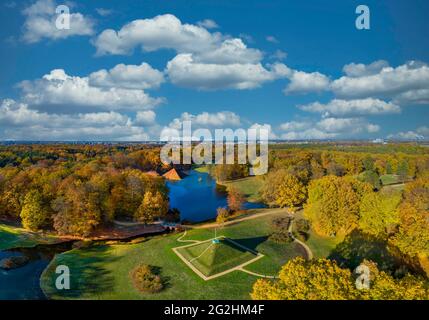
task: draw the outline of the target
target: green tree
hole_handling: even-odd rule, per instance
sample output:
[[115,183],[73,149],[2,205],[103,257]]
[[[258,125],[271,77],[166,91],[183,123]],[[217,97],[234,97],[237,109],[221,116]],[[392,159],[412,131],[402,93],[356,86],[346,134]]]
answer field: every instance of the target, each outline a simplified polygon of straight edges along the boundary
[[405,182],[408,176],[408,171],[409,167],[407,161],[405,160],[403,160],[399,165],[397,169],[397,173],[399,177],[400,181]]
[[368,183],[372,185],[374,189],[378,190],[381,189],[381,183],[379,175],[373,170],[366,170],[358,176],[358,180],[364,182]]
[[38,230],[44,225],[47,220],[48,216],[48,210],[44,205],[42,196],[39,191],[35,190],[29,191],[25,197],[23,206],[21,212],[20,217],[21,217],[24,228],[34,231]]

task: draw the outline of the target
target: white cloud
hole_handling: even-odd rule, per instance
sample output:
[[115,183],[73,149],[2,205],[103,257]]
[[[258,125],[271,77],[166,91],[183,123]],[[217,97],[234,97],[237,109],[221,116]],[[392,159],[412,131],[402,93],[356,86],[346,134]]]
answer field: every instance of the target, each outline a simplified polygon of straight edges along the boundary
[[205,52],[201,52],[194,55],[197,62],[205,63],[222,64],[228,64],[239,63],[243,64],[250,63],[255,64],[262,60],[262,53],[256,49],[248,48],[241,39],[236,38],[234,39],[227,39],[220,44],[216,49]]
[[129,89],[125,89],[118,87],[103,88],[91,86],[87,77],[68,76],[63,69],[56,69],[39,79],[32,81],[23,81],[19,85],[23,92],[23,101],[34,107],[42,108],[46,107],[57,108],[61,106],[72,107],[96,108],[103,110],[132,110],[136,111],[144,109],[150,109],[163,102],[163,98],[153,98],[146,94],[143,90]]
[[260,135],[259,130],[261,129],[268,130],[269,134],[269,139],[277,139],[278,137],[272,128],[273,127],[269,124],[264,124],[254,123],[248,128],[251,129],[256,129],[257,131],[257,137],[261,136]]
[[293,70],[289,77],[290,82],[284,90],[284,92],[286,95],[294,93],[305,93],[315,91],[323,91],[329,89],[330,79],[326,76],[318,72],[307,73],[307,72]]
[[426,138],[424,136],[413,131],[408,131],[406,132],[399,132],[395,134],[392,134],[388,136],[388,139],[397,140],[422,140]]
[[202,128],[212,130],[216,129],[231,128],[235,128],[241,125],[241,121],[240,116],[232,112],[228,111],[220,111],[222,112],[212,113],[204,112],[195,115],[187,112],[182,113],[180,117],[172,120],[169,125],[164,127],[161,132],[160,136],[162,140],[170,140],[173,138],[178,139],[176,138],[181,137],[181,133],[183,121],[191,121],[191,126],[193,131]]
[[265,82],[274,80],[285,76],[284,73],[287,67],[279,64],[271,66],[270,70],[265,69],[260,63],[255,64],[245,63],[221,64],[199,63],[195,61],[192,54],[178,54],[175,58],[168,62],[166,70],[172,83],[180,86],[206,90],[225,89],[252,89],[260,86]]
[[368,123],[364,118],[326,118],[315,122],[307,120],[305,121],[293,121],[284,123],[280,126],[280,130],[283,131],[280,135],[280,139],[293,140],[320,139],[348,138],[360,133],[374,133],[379,131],[379,126],[374,124]]
[[95,39],[94,44],[96,46],[98,55],[108,54],[121,55],[131,53],[135,47],[140,47],[145,51],[154,51],[160,49],[173,49],[179,52],[203,52],[215,49],[217,45],[221,42],[222,36],[218,33],[211,33],[204,28],[199,26],[188,24],[183,24],[176,16],[169,14],[165,14],[149,19],[143,19],[135,20],[125,25],[118,31],[111,29],[106,29]]
[[266,37],[266,41],[273,43],[279,43],[279,42],[274,36],[270,35]]
[[153,68],[148,63],[143,63],[140,65],[129,65],[119,64],[109,70],[102,69],[89,75],[89,85],[101,87],[135,89],[145,89],[158,88],[164,81],[163,73]]
[[425,126],[424,126],[417,128],[416,132],[417,130],[417,134],[418,133],[427,137],[429,137],[429,127]]
[[28,43],[34,43],[38,42],[44,38],[55,40],[67,38],[73,36],[91,36],[94,32],[94,22],[89,18],[80,13],[70,12],[70,29],[65,29],[61,30],[56,27],[56,21],[58,17],[55,11],[58,4],[56,4],[54,0],[39,0],[22,11],[25,16],[23,40]]
[[207,19],[197,22],[197,25],[203,27],[207,29],[212,29],[219,28],[218,24],[215,21],[211,19]]
[[59,140],[105,140],[132,141],[149,140],[149,135],[144,128],[136,125],[128,116],[120,114],[116,112],[80,113],[70,115],[58,114],[50,114],[36,110],[30,109],[27,104],[15,102],[14,100],[7,99],[0,102],[0,140]]
[[400,103],[425,103],[428,101],[429,83],[429,68],[426,64],[414,61],[410,62],[395,68],[386,66],[376,73],[365,75],[368,72],[363,72],[363,75],[354,77],[344,76],[332,82],[331,86],[333,91],[337,96],[349,98],[376,97],[393,99]]
[[326,118],[321,120],[316,124],[318,128],[326,132],[335,133],[339,134],[340,133],[355,134],[363,132],[373,133],[379,131],[379,126],[369,123],[365,119],[359,118]]
[[182,113],[181,117],[173,120],[169,125],[174,128],[179,128],[182,121],[192,121],[192,126],[201,127],[226,127],[230,126],[232,127],[236,127],[240,125],[241,121],[240,117],[236,114],[232,112],[228,111],[220,111],[222,112],[213,113],[203,112],[199,114],[195,115],[188,113],[189,112]]
[[311,122],[302,121],[304,122],[296,121],[290,121],[292,122],[287,122],[280,125],[280,129],[284,131],[291,131],[304,130],[309,128],[313,125],[312,124]]
[[155,123],[156,115],[154,111],[150,110],[145,110],[147,111],[138,111],[134,122],[137,124],[142,125],[154,125]]
[[352,63],[348,64],[343,67],[343,71],[347,76],[352,77],[359,77],[373,75],[378,73],[384,68],[389,66],[388,62],[384,60],[377,60],[379,61],[375,61],[372,63],[367,65],[363,64],[358,64]]
[[316,102],[306,105],[298,106],[301,110],[309,112],[321,113],[325,116],[333,115],[334,116],[357,115],[377,115],[386,114],[399,113],[401,110],[399,106],[391,102],[387,102],[377,99],[369,98],[364,99],[348,100],[335,99],[326,104]]

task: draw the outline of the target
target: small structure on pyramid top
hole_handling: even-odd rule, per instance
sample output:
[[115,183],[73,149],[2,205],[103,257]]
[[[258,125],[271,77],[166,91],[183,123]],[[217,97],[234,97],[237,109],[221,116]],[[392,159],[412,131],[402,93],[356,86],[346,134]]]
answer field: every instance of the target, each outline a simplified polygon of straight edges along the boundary
[[180,180],[184,177],[174,168],[171,169],[162,176],[169,180]]

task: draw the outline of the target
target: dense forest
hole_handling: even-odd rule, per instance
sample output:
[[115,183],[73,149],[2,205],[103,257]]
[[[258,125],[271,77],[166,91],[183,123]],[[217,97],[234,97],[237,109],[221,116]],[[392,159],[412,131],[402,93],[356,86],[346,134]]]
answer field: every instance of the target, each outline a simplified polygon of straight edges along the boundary
[[24,146],[4,146],[0,150],[0,218],[21,220],[24,227],[34,231],[42,229],[55,229],[59,234],[86,236],[97,227],[108,224],[115,218],[131,218],[144,222],[151,222],[154,218],[164,215],[168,209],[168,193],[163,180],[156,172],[168,169],[161,166],[159,159],[159,149],[154,147],[94,145],[26,145]]

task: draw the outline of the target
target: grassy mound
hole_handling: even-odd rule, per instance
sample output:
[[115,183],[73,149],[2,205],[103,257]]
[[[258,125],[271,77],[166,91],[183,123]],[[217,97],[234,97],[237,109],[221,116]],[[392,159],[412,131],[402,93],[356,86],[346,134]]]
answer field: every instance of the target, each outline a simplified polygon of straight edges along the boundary
[[219,240],[219,243],[213,243],[210,241],[178,249],[179,253],[200,271],[206,276],[211,276],[233,268],[250,260],[256,257],[256,254],[237,245],[225,238]]

